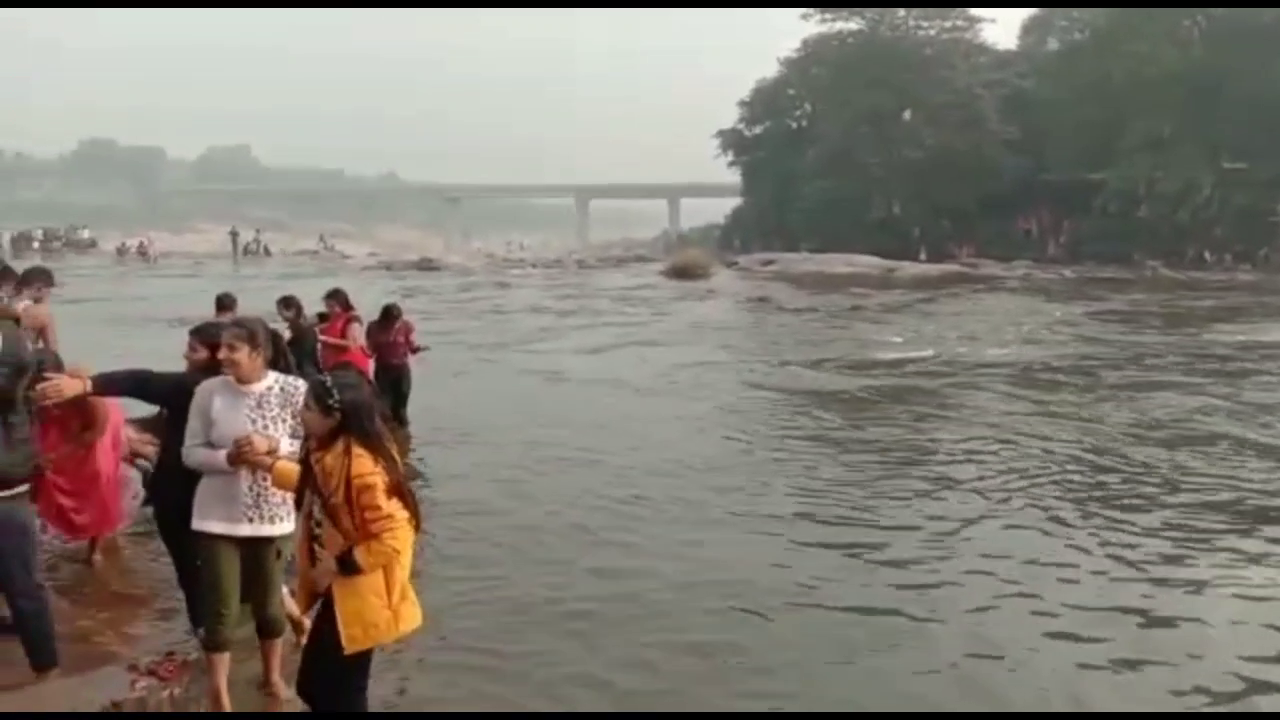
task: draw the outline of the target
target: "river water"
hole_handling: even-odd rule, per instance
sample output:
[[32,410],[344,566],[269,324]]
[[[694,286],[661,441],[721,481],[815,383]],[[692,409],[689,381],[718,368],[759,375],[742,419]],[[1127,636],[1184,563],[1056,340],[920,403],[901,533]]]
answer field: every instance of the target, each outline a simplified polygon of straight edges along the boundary
[[[387,299],[401,302],[434,349],[418,364],[413,408],[415,455],[431,478],[422,490],[430,521],[418,575],[432,625],[376,662],[376,708],[403,711],[1109,711],[1280,710],[1280,647],[1276,408],[1280,401],[1280,288],[1215,286],[1176,289],[1125,282],[1027,280],[922,290],[808,290],[726,272],[701,285],[663,282],[651,266],[612,270],[395,274],[305,260],[231,268],[225,261],[173,259],[151,268],[84,261],[61,267],[58,312],[68,358],[102,369],[135,365],[177,367],[185,327],[209,314],[214,292],[233,289],[247,312],[269,312],[275,296],[290,291],[314,303],[332,285],[346,286],[367,313]],[[171,593],[151,540],[131,537],[129,572],[160,589],[154,608],[112,621],[140,636],[178,632]],[[82,593],[64,577],[58,593],[71,603]]]

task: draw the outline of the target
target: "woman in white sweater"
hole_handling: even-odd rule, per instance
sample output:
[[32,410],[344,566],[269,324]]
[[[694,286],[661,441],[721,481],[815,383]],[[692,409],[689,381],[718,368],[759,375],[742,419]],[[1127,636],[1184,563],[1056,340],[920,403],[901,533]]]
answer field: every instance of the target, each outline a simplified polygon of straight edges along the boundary
[[281,595],[287,541],[295,530],[295,509],[292,495],[274,489],[269,476],[244,465],[243,459],[269,453],[297,456],[303,434],[298,418],[307,387],[304,380],[287,374],[292,359],[286,348],[273,347],[276,337],[263,320],[242,316],[227,322],[219,355],[225,374],[205,381],[194,391],[183,448],[184,464],[203,474],[195,494],[192,528],[197,534],[202,592],[207,597],[201,642],[208,662],[210,700],[213,711],[231,711],[228,684],[231,637],[242,601],[251,606],[262,653],[264,687],[271,695],[284,696],[288,691],[282,675],[283,638],[288,627]]

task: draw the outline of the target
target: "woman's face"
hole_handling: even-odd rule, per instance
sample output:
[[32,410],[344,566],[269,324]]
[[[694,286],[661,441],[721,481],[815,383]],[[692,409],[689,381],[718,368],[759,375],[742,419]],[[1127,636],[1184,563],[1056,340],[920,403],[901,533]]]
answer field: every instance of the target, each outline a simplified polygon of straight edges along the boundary
[[289,322],[295,320],[295,313],[282,305],[277,305],[277,312],[282,321]]
[[324,306],[327,312],[331,315],[338,314],[342,312],[341,306],[333,300],[325,299],[324,302]]
[[198,370],[207,366],[212,357],[212,353],[205,346],[200,344],[189,338],[185,349],[183,355],[188,370]]
[[311,438],[320,438],[325,437],[335,429],[340,419],[338,415],[326,415],[320,409],[309,392],[299,413],[299,419],[305,434]]
[[229,333],[223,336],[222,343],[217,357],[225,373],[240,381],[251,382],[258,379],[265,367],[264,357],[261,350],[252,350],[244,340],[234,333]]

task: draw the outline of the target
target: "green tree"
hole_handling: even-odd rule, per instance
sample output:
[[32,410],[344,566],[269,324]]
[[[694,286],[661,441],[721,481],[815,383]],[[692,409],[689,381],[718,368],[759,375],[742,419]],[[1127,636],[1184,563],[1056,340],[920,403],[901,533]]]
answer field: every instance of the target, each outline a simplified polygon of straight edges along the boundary
[[999,98],[991,86],[993,64],[998,54],[980,40],[981,20],[965,8],[854,8],[809,10],[805,16],[823,28],[783,62],[775,75],[760,82],[739,105],[739,121],[716,135],[722,152],[743,177],[743,210],[729,228],[740,228],[744,217],[754,222],[752,244],[791,249],[857,250],[915,257],[921,245],[955,241],[973,230],[981,200],[1002,185],[1005,131],[998,114]]

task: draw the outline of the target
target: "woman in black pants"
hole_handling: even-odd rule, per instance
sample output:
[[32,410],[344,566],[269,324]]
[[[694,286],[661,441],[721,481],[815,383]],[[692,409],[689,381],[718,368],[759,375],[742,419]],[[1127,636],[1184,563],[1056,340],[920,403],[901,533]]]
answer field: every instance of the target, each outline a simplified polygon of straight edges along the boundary
[[41,403],[56,403],[87,394],[104,397],[129,397],[160,408],[164,411],[164,435],[149,488],[157,530],[173,564],[191,628],[198,635],[203,624],[196,543],[191,526],[194,495],[201,474],[187,468],[182,461],[182,439],[185,433],[191,401],[196,387],[206,379],[221,374],[222,369],[217,357],[226,323],[208,320],[190,329],[185,354],[186,370],[174,372],[133,369],[103,372],[86,379],[60,375],[51,376],[35,388],[35,398]]

